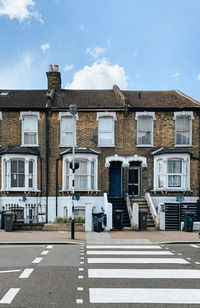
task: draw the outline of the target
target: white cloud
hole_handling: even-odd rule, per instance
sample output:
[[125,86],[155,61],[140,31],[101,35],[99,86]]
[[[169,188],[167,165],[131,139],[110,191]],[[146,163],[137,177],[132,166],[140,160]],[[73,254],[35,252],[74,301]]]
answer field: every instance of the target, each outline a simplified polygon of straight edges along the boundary
[[197,76],[197,80],[200,81],[200,72]]
[[85,66],[79,71],[74,74],[74,76],[73,80],[71,84],[67,84],[66,88],[73,89],[108,89],[112,88],[114,84],[117,84],[120,88],[125,89],[126,89],[128,85],[127,80],[128,78],[125,73],[124,68],[120,66],[117,64],[111,65],[108,60],[105,58],[95,62],[90,66]]
[[132,54],[132,55],[135,59],[138,55],[138,52],[136,51],[135,50]]
[[50,44],[48,43],[44,43],[46,44],[43,44],[39,47],[42,49],[43,53],[46,53],[47,50],[50,49]]
[[173,74],[172,73],[171,77],[176,78],[180,76],[180,72],[177,72]]
[[81,31],[84,31],[85,27],[81,24],[80,23],[79,27]]
[[34,86],[34,84],[36,80],[35,72],[33,63],[34,59],[31,53],[24,53],[21,57],[16,63],[12,63],[9,65],[2,67],[1,66],[0,75],[0,84],[2,89],[29,89]]
[[97,47],[93,48],[86,48],[85,53],[90,55],[96,59],[100,56],[102,56],[106,51],[106,49],[101,47]]
[[44,23],[42,16],[35,8],[34,10],[35,2],[32,0],[0,0],[0,16],[8,16],[11,20],[14,19],[18,19],[19,22],[24,22],[25,20],[29,20],[32,18],[34,18],[38,20],[42,23]]
[[64,70],[65,71],[69,71],[73,69],[73,64],[69,65],[65,65]]

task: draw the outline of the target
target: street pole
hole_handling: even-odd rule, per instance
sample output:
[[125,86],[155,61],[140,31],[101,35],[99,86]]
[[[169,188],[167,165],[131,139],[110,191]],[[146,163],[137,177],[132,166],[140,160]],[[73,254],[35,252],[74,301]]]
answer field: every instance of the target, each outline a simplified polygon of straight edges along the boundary
[[75,185],[74,181],[75,165],[75,132],[76,118],[75,116],[77,112],[77,106],[75,105],[70,105],[70,113],[72,114],[73,118],[73,136],[72,153],[72,212],[71,229],[71,239],[74,239],[75,228],[74,219],[74,191]]

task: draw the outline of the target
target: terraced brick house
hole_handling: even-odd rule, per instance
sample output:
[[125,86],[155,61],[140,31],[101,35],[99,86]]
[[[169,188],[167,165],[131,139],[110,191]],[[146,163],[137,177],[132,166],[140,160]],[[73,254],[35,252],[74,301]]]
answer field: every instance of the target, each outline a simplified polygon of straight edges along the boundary
[[[199,115],[200,103],[177,90],[165,91],[122,91],[115,84],[111,90],[70,90],[61,88],[61,77],[57,66],[50,66],[47,76],[48,82],[48,90],[0,90],[0,126],[1,130],[0,139],[0,174],[0,208],[16,210],[19,220],[26,222],[46,222],[53,221],[56,216],[70,216],[72,212],[72,172],[70,165],[72,158],[73,128],[73,119],[69,109],[70,104],[77,104],[77,110],[75,128],[75,161],[79,163],[79,167],[75,173],[75,215],[85,215],[90,221],[92,212],[104,211],[108,217],[108,229],[112,228],[112,204],[113,210],[121,207],[124,211],[124,225],[129,227],[130,221],[127,212],[127,202],[133,203],[137,202],[147,206],[152,205],[156,211],[160,204],[177,203],[177,195],[184,195],[184,202],[195,203],[199,199],[200,189],[199,185],[200,165],[199,157],[200,149],[200,120]],[[92,222],[87,226],[88,230],[92,230]],[[152,227],[154,222],[152,218]]]

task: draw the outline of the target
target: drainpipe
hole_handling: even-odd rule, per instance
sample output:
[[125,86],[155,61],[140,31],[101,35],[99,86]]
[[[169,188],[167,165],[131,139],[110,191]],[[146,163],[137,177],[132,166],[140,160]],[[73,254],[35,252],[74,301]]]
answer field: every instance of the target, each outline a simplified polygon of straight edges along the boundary
[[49,187],[49,116],[48,105],[47,105],[45,120],[45,132],[46,150],[46,223],[48,223],[48,205]]
[[58,163],[60,159],[60,157],[56,159],[56,218],[58,215]]

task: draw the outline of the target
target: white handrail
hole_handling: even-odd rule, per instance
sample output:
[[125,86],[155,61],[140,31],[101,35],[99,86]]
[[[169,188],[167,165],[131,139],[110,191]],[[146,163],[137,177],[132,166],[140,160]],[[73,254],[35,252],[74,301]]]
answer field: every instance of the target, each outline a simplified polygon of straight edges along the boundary
[[158,215],[153,202],[151,197],[150,193],[145,193],[145,197],[149,208],[151,213],[156,226],[157,228],[158,226]]
[[126,193],[125,196],[125,200],[126,204],[129,217],[131,223],[131,227],[133,227],[133,212],[132,205],[130,201],[130,199],[128,193]]

